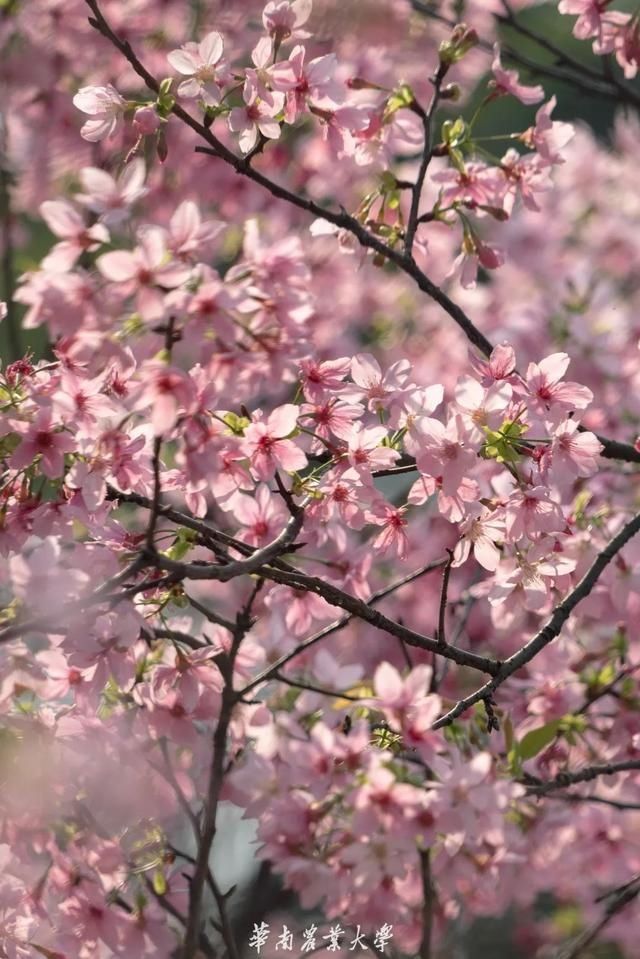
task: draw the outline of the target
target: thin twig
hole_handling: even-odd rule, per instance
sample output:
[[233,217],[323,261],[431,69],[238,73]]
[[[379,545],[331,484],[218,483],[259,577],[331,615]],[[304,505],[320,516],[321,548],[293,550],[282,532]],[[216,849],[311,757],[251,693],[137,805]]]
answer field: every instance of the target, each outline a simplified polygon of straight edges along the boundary
[[605,805],[620,811],[640,811],[640,803],[629,802],[621,800],[610,799],[596,794],[591,794],[583,795],[572,793],[552,793],[545,795],[545,800],[557,800],[566,802],[571,804],[592,803]]
[[447,646],[446,635],[446,616],[448,597],[448,589],[450,574],[454,556],[453,551],[447,548],[448,559],[443,572],[441,595],[439,607],[439,615],[437,635],[438,643],[443,646]]
[[[323,639],[343,629],[356,618],[355,614],[350,614],[335,621],[303,641],[292,651],[282,656],[264,670],[240,691],[239,695],[245,696],[259,685],[270,680],[287,664],[303,652]],[[397,580],[370,596],[366,605],[373,606],[387,596],[424,575],[442,566],[447,561],[442,559],[428,564]]]
[[527,643],[503,663],[490,681],[470,695],[461,700],[448,712],[437,720],[433,728],[437,729],[450,724],[459,716],[476,703],[492,697],[495,690],[507,680],[510,676],[528,663],[543,649],[558,636],[564,624],[580,601],[590,594],[601,574],[613,558],[640,529],[640,513],[623,528],[598,555],[587,572],[576,586],[569,594],[555,609],[547,624]]
[[584,954],[584,950],[593,943],[600,934],[619,912],[638,897],[640,893],[640,876],[636,876],[633,880],[611,895],[610,899],[600,919],[583,932],[574,942],[567,947],[563,947],[555,959],[577,959]]
[[[620,103],[626,102],[638,107],[640,103],[640,99],[635,91],[618,81],[612,82],[609,78],[599,75],[578,61],[574,61],[580,68],[568,69],[550,64],[542,64],[504,43],[501,43],[501,54],[514,63],[525,68],[536,75],[569,85],[580,91],[583,95],[590,96],[594,95]],[[456,27],[457,21],[439,12],[421,0],[410,0],[413,10],[451,28]],[[494,43],[481,38],[479,42],[480,47],[488,52],[492,52]],[[563,53],[562,59],[566,62],[571,59]]]
[[[606,96],[614,96],[635,106],[640,106],[640,96],[634,90],[623,83],[610,72],[601,73],[578,60],[572,57],[564,50],[548,38],[532,29],[518,19],[508,0],[501,0],[506,15],[497,19],[506,24],[521,36],[534,42],[541,48],[552,54],[560,65],[565,65],[576,74],[576,78],[584,78],[593,81],[592,92],[601,92],[601,84],[608,84],[614,89],[607,92]],[[566,77],[567,82],[571,82],[570,78]]]
[[433,157],[433,125],[436,112],[440,99],[443,81],[450,66],[446,62],[441,61],[433,78],[433,92],[430,104],[426,111],[418,104],[414,102],[413,110],[419,115],[423,125],[424,135],[424,141],[422,155],[418,173],[412,192],[410,212],[406,231],[404,248],[406,256],[411,256],[414,241],[419,221],[419,208],[427,172],[430,163]]
[[298,680],[283,676],[281,673],[277,672],[273,678],[290,687],[313,692],[326,696],[333,699],[340,699],[355,702],[359,702],[367,697],[356,696],[333,690],[329,690],[319,686],[302,680]]
[[235,627],[233,623],[207,607],[191,596],[187,594],[187,598],[191,606],[211,623],[218,625],[232,633]]

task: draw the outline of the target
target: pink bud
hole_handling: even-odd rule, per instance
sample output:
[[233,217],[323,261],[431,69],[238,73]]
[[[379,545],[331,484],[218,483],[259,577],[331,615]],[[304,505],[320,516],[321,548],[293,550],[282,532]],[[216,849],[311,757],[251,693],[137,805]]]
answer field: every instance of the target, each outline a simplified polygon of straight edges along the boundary
[[139,136],[146,136],[155,133],[158,128],[160,123],[160,119],[155,109],[150,106],[145,106],[137,109],[134,114],[133,123],[134,128]]

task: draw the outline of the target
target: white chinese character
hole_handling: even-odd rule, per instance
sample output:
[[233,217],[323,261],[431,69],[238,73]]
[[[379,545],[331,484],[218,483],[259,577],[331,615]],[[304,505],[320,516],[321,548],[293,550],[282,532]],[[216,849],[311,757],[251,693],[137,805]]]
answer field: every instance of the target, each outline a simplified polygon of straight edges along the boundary
[[384,954],[386,944],[392,939],[393,935],[392,926],[385,923],[380,929],[376,930],[374,941],[374,947]]
[[249,947],[256,949],[258,956],[260,953],[261,949],[266,943],[269,936],[269,925],[264,922],[262,922],[259,926],[254,923],[253,928],[253,932],[249,940]]
[[339,940],[340,936],[344,935],[344,931],[339,924],[335,926],[330,927],[328,935],[322,937],[324,939],[328,939],[330,944],[326,947],[328,951],[340,951],[341,948]]
[[301,947],[301,952],[312,951],[316,949],[316,941],[315,937],[317,932],[317,925],[313,925],[303,931],[303,943]]
[[283,925],[282,932],[277,941],[275,947],[277,951],[279,948],[290,951],[293,949],[293,935],[286,925]]
[[361,949],[367,950],[368,946],[364,942],[364,934],[360,932],[361,928],[360,925],[357,925],[356,935],[349,948],[351,952],[357,947],[355,946],[360,945]]

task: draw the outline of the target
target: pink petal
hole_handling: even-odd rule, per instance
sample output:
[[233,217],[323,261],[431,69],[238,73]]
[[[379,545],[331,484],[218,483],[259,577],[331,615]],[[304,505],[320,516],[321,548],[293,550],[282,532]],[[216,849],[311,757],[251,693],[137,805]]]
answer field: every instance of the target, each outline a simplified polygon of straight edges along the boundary
[[114,282],[126,282],[132,279],[136,275],[138,268],[138,264],[136,259],[132,253],[127,251],[114,251],[101,255],[96,262],[96,266],[105,278]]
[[296,427],[299,408],[294,404],[285,404],[272,412],[267,420],[269,433],[277,437],[287,437]]
[[179,73],[190,76],[196,73],[198,66],[194,56],[184,49],[179,49],[171,52],[166,56],[171,66]]

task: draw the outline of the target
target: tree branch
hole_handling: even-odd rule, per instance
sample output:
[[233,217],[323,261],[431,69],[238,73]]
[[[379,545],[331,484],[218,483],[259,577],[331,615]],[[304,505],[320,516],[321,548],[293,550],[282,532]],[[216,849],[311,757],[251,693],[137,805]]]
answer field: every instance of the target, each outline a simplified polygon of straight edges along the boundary
[[419,954],[419,959],[431,959],[432,955],[433,921],[434,917],[435,895],[431,866],[431,849],[420,850],[420,860],[423,895],[422,922],[422,937]]
[[543,796],[548,793],[581,783],[591,782],[601,776],[614,775],[625,772],[640,771],[640,759],[635,760],[626,760],[614,763],[592,765],[574,772],[560,772],[553,779],[546,781],[532,781],[533,777],[526,777],[529,795]]
[[[240,691],[239,696],[245,696],[259,685],[272,679],[288,663],[313,645],[345,627],[356,618],[355,614],[349,614],[327,626],[302,642],[292,651],[283,655],[274,663],[267,668]],[[373,594],[367,601],[367,605],[372,606],[401,587],[432,571],[441,567],[447,560],[440,559],[420,568]]]
[[415,184],[412,189],[411,205],[405,239],[404,249],[407,256],[411,256],[414,241],[419,222],[419,208],[428,167],[433,157],[433,125],[436,112],[440,99],[443,81],[448,70],[448,64],[441,62],[432,80],[434,88],[430,104],[426,112],[416,101],[413,108],[422,120],[424,132],[424,141],[422,155],[419,169]]
[[603,571],[613,558],[640,529],[640,513],[628,523],[622,529],[598,555],[590,568],[570,594],[556,607],[548,623],[523,647],[502,663],[492,680],[456,704],[451,710],[436,721],[433,728],[437,729],[450,724],[458,717],[477,702],[490,700],[495,690],[515,672],[532,660],[536,655],[558,636],[564,624],[580,601],[590,594]]
[[557,955],[556,959],[579,959],[587,947],[591,945],[617,914],[640,895],[640,876],[636,876],[627,884],[607,897],[610,901],[605,908],[602,917],[586,930],[570,945],[561,949]]

